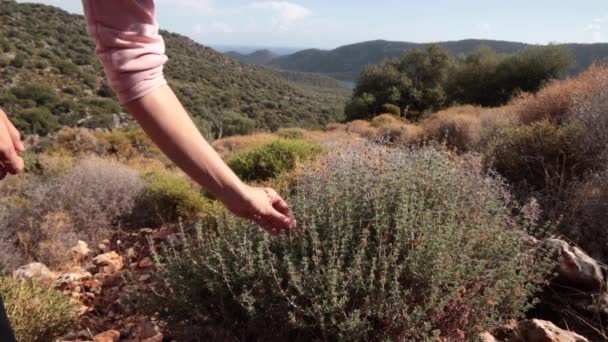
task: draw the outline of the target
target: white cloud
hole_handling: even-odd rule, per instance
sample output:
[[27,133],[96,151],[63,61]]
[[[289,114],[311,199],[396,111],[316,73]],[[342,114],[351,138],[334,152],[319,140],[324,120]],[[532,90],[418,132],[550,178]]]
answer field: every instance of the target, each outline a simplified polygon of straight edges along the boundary
[[305,7],[298,4],[285,1],[266,1],[264,2],[254,2],[250,7],[257,9],[270,10],[274,12],[272,22],[273,29],[280,32],[284,32],[289,30],[293,27],[295,23],[313,14],[312,11]]
[[480,34],[484,36],[489,35],[492,31],[492,27],[490,23],[488,22],[481,22],[477,24],[477,29]]
[[204,33],[231,33],[236,31],[229,25],[221,22],[214,21],[204,25],[200,24],[195,25],[194,29],[195,33],[199,34]]
[[601,42],[603,41],[602,28],[603,24],[607,21],[608,21],[608,15],[601,17],[597,17],[592,20],[592,23],[588,24],[585,28],[585,32],[586,31],[590,32],[591,36],[591,42],[596,43]]

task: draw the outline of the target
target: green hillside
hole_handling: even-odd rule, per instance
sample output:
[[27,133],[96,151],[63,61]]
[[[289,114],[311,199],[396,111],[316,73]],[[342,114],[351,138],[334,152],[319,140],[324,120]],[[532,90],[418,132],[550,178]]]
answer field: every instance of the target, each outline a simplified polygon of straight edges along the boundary
[[242,63],[260,65],[265,65],[271,63],[275,59],[279,58],[280,55],[266,49],[258,50],[253,52],[249,54],[242,54],[238,52],[234,51],[229,51],[224,54],[227,55],[242,62]]
[[[19,4],[13,1],[1,1],[0,14],[0,103],[10,114],[23,133],[47,134],[65,125],[95,128],[106,128],[131,124],[105,82],[102,68],[94,56],[94,43],[87,37],[83,16],[69,14],[61,9],[39,4]],[[165,69],[167,79],[201,128],[213,135],[214,126],[222,125],[224,133],[246,133],[260,129],[274,129],[284,126],[316,127],[335,120],[342,112],[342,105],[349,94],[342,88],[321,88],[306,82],[302,84],[293,79],[287,80],[278,74],[256,66],[245,65],[181,35],[163,32],[170,60]]]
[[[376,40],[343,46],[332,50],[309,49],[275,59],[269,64],[287,70],[322,73],[341,80],[354,81],[365,66],[382,62],[383,60],[401,57],[405,49],[426,48],[430,44],[422,43],[399,42],[380,40]],[[444,42],[437,43],[455,55],[471,53],[484,44],[499,53],[515,53],[533,46],[525,43],[503,41],[470,39],[458,41]],[[594,61],[608,58],[608,44],[564,44],[573,54],[577,62],[576,66],[569,70],[569,74],[575,74],[585,69]]]

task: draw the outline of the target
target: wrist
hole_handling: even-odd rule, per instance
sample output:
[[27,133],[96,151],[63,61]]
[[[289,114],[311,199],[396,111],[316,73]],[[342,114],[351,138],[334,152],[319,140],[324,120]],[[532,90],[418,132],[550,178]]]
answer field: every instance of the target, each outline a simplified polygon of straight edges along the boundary
[[224,188],[218,193],[216,197],[222,201],[228,208],[235,208],[242,207],[247,200],[250,187],[239,179],[238,179],[233,182]]

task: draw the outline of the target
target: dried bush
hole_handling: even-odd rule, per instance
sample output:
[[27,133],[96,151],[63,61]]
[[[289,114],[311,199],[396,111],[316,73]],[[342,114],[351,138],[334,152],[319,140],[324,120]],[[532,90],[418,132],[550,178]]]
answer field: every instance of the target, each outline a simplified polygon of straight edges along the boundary
[[33,182],[26,192],[28,203],[26,207],[14,207],[9,222],[11,234],[18,235],[22,250],[30,257],[52,265],[58,265],[64,261],[60,254],[67,255],[66,251],[80,240],[95,242],[107,237],[111,229],[120,228],[124,220],[130,216],[136,199],[144,188],[144,184],[136,171],[114,161],[95,157],[88,157],[77,161],[74,168],[67,172]]
[[579,101],[583,100],[599,89],[604,88],[608,79],[608,66],[600,64],[594,64],[583,73],[574,78],[558,81],[554,81],[535,94],[522,94],[516,98],[511,102],[520,119],[521,123],[526,125],[536,122],[546,120],[554,124],[560,124],[565,121],[572,107]]
[[572,105],[566,125],[577,128],[582,132],[576,145],[577,152],[580,158],[584,160],[586,165],[589,169],[594,171],[603,170],[608,162],[608,70],[600,88],[579,99]]
[[356,134],[364,138],[371,139],[377,137],[378,130],[374,127],[372,127],[368,121],[360,120],[356,120],[349,122],[346,126],[345,130],[347,133]]
[[460,151],[467,151],[473,149],[478,143],[480,139],[480,116],[481,108],[470,106],[464,106],[462,107],[454,107],[437,113],[433,115],[427,120],[422,123],[425,140],[432,140],[440,142],[445,142],[450,148],[454,148]]
[[399,117],[401,116],[401,109],[397,106],[389,103],[382,105],[382,110],[386,113],[388,113],[396,116]]
[[233,136],[214,141],[212,145],[217,152],[224,158],[228,157],[232,153],[243,151],[260,146],[261,145],[266,144],[276,139],[276,136],[269,134],[264,134],[257,134],[242,136]]
[[276,134],[281,138],[288,139],[304,139],[306,135],[304,130],[299,128],[284,128],[279,130],[278,130]]
[[581,182],[574,182],[569,189],[567,199],[563,206],[562,211],[565,215],[561,228],[561,232],[578,244],[588,253],[592,256],[604,262],[608,262],[608,236],[606,232],[608,221],[608,171],[604,171],[590,176]]
[[[511,216],[510,202],[501,182],[481,172],[478,161],[467,156],[453,161],[447,152],[426,148],[415,150],[385,148],[371,144],[336,146],[316,165],[305,168],[289,200],[299,221],[299,228],[287,236],[272,238],[261,232],[259,226],[230,216],[222,217],[214,230],[199,225],[195,238],[187,239],[183,252],[170,251],[159,257],[161,277],[167,281],[173,294],[167,304],[173,319],[209,323],[208,330],[232,333],[235,339],[273,340],[358,340],[427,340],[439,337],[451,341],[467,341],[475,338],[479,331],[519,316],[531,305],[529,299],[547,270],[545,264],[529,254],[518,219]],[[209,338],[202,332],[201,339]]]
[[395,116],[391,114],[382,114],[372,118],[372,119],[370,123],[373,127],[381,128],[389,126],[393,126],[407,123],[407,121]]
[[7,314],[13,328],[18,341],[46,342],[54,340],[66,332],[75,322],[77,307],[68,297],[57,291],[34,284],[20,283],[11,278],[1,277],[0,282],[0,291],[4,300]]
[[345,130],[345,127],[346,125],[342,123],[330,123],[325,126],[325,131],[332,131]]

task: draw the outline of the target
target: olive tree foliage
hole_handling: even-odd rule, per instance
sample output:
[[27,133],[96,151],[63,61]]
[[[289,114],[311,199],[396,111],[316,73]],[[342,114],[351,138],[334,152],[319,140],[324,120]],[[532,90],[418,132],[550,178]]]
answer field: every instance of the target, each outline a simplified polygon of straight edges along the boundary
[[409,110],[419,112],[441,108],[447,99],[443,87],[454,58],[448,51],[438,45],[431,45],[425,49],[417,49],[406,52],[401,59],[387,61],[379,65],[372,65],[363,70],[359,78],[352,98],[346,106],[346,114],[348,119],[358,119],[372,116],[381,112],[383,104],[391,104],[397,106],[405,113]]
[[525,50],[520,53],[511,55],[500,55],[487,46],[481,46],[477,51],[460,59],[451,73],[446,86],[451,102],[473,104],[484,106],[498,106],[506,104],[516,92],[529,92],[533,93],[539,91],[548,81],[562,77],[565,70],[573,64],[573,59],[569,52],[563,48],[558,46],[536,47]]
[[471,54],[455,57],[444,48],[438,45],[430,45],[425,49],[417,49],[405,52],[401,59],[386,61],[378,65],[371,65],[362,71],[352,97],[345,107],[346,118],[351,120],[369,118],[381,113],[387,104],[399,107],[402,115],[409,118],[417,118],[419,114],[435,111],[454,104],[471,104],[483,106],[499,106],[505,104],[518,92],[537,92],[550,80],[562,77],[565,70],[572,65],[573,60],[571,54],[563,48],[557,46],[533,47],[515,54],[498,54],[488,46],[481,46]]

